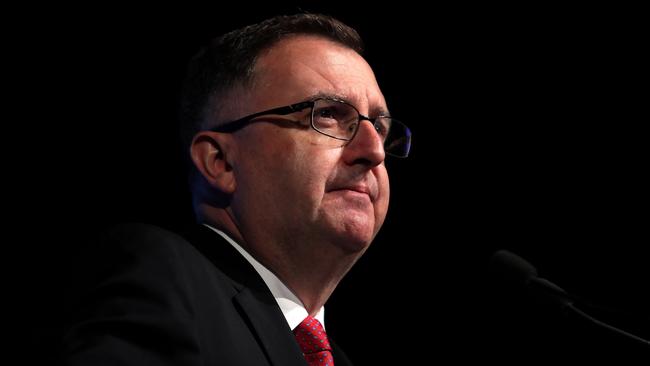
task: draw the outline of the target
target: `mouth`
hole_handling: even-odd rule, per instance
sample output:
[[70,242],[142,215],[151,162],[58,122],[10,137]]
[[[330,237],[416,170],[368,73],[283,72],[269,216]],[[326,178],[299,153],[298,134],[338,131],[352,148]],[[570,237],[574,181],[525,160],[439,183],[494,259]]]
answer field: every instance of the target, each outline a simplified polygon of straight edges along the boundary
[[369,197],[371,202],[374,202],[376,196],[372,194],[370,189],[367,186],[363,185],[354,185],[352,186],[348,186],[340,187],[329,190],[329,192],[349,192],[353,194],[360,194]]

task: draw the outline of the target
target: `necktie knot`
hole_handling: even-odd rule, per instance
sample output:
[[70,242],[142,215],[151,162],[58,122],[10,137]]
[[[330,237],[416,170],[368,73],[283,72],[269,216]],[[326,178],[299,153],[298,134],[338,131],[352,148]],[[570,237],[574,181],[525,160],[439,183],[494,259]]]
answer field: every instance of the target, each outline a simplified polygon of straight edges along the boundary
[[308,315],[294,330],[294,334],[299,345],[309,365],[333,365],[333,361],[332,357],[330,344],[322,324],[316,319]]

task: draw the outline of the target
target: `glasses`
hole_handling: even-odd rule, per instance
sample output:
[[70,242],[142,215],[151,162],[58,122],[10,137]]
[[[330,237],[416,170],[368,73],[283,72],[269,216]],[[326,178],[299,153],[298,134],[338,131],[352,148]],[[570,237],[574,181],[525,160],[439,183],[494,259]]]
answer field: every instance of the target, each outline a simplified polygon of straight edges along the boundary
[[361,121],[369,121],[382,140],[385,152],[394,157],[405,158],[409,154],[411,142],[411,130],[401,122],[389,116],[380,116],[372,118],[363,115],[352,105],[344,101],[332,98],[317,98],[315,99],[252,114],[237,120],[220,125],[211,129],[211,131],[229,133],[234,132],[254,122],[256,118],[265,115],[286,115],[310,109],[310,124],[313,129],[322,134],[335,139],[345,141],[351,141],[357,134]]

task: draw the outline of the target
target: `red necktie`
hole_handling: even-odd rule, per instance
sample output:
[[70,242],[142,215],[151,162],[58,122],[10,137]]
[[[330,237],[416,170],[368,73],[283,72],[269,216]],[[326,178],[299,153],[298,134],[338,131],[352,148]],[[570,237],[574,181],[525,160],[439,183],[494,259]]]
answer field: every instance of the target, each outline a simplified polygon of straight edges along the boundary
[[297,341],[309,366],[334,366],[331,350],[331,347],[326,334],[320,322],[311,316],[307,316],[293,331]]

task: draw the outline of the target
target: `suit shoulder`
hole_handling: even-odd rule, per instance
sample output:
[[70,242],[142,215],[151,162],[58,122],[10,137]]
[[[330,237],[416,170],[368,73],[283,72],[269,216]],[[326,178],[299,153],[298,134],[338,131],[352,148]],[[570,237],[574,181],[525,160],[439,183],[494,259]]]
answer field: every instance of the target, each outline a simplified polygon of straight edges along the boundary
[[158,226],[140,223],[124,223],[109,228],[94,236],[85,246],[83,252],[78,253],[77,268],[77,273],[87,273],[89,278],[81,279],[82,283],[99,279],[117,274],[128,274],[150,279],[153,282],[164,282],[174,277],[187,276],[201,269],[210,267],[208,260],[187,240],[182,236],[174,232]]
[[[137,223],[127,223],[114,226],[102,232],[97,239],[89,244],[85,255],[80,255],[79,267],[74,272],[84,275],[74,281],[84,288],[91,288],[103,283],[127,285],[131,287],[168,290],[173,288],[175,292],[198,293],[206,291],[215,292],[225,291],[229,293],[233,290],[233,279],[224,272],[231,261],[231,257],[223,258],[220,262],[196,248],[200,241],[219,240],[218,236],[205,238],[193,237],[182,232],[178,233],[153,225]],[[229,246],[222,243],[209,243],[210,247]]]
[[182,236],[172,231],[155,225],[140,223],[124,223],[113,226],[101,233],[93,245],[101,251],[106,252],[125,255],[166,256],[174,257],[179,256],[198,256],[199,254],[189,242]]
[[172,231],[159,226],[143,223],[122,223],[112,226],[99,235],[105,240],[120,242],[131,242],[144,243],[141,245],[162,245],[169,244],[173,242],[184,241],[183,237]]

